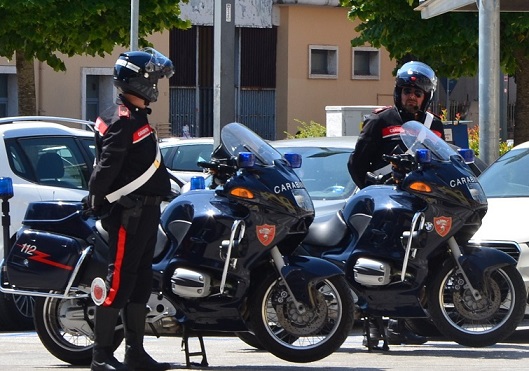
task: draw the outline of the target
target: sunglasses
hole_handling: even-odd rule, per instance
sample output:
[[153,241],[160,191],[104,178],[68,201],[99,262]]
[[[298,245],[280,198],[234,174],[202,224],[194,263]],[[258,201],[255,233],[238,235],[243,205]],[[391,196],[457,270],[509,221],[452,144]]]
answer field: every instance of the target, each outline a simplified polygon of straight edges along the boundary
[[423,97],[424,93],[422,90],[418,89],[407,88],[403,88],[402,92],[404,93],[402,94],[409,95],[413,93],[417,98]]

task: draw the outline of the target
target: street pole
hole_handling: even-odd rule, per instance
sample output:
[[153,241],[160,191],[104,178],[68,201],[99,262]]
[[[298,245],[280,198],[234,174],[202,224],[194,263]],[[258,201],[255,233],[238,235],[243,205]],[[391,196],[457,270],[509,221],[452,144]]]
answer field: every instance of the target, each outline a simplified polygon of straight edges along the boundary
[[500,67],[499,58],[500,54],[499,50],[500,36],[499,38],[500,22],[500,0],[479,0],[479,49],[478,53],[479,67],[479,157],[488,164],[492,163],[499,155],[499,148],[500,98],[499,94],[500,90],[499,75]]
[[130,51],[138,50],[138,34],[139,12],[139,0],[131,0],[131,8],[130,31]]
[[231,122],[235,121],[235,17],[235,11],[234,0],[215,0],[214,11],[214,77],[213,106],[213,126],[214,146],[216,147],[220,142],[220,132],[222,127]]

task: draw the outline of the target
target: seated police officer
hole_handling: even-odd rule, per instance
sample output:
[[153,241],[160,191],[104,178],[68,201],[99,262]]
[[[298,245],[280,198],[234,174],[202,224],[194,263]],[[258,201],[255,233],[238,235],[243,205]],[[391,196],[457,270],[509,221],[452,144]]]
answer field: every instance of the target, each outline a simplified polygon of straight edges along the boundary
[[[427,110],[433,97],[437,82],[436,74],[428,65],[417,61],[411,61],[403,65],[397,72],[394,93],[394,106],[385,107],[374,112],[366,118],[354,151],[348,162],[348,169],[352,178],[358,187],[362,188],[375,183],[382,178],[384,173],[391,173],[390,165],[382,159],[382,154],[392,154],[398,146],[404,153],[406,149],[400,138],[401,127],[405,122],[413,120],[421,122],[436,134],[444,139],[443,123]],[[407,328],[404,319],[390,319],[386,333],[389,344],[423,344],[427,339],[414,333]],[[377,341],[381,339],[380,332],[374,320],[370,325],[371,338]]]

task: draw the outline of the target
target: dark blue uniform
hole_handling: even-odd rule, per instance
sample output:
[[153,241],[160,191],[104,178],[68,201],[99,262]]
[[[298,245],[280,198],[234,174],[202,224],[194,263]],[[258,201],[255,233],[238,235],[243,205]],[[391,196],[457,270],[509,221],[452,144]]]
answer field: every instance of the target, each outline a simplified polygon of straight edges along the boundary
[[[412,120],[416,120],[424,123],[426,119],[426,114],[421,112],[417,118],[412,114],[403,111],[399,113],[396,107],[385,107],[374,112],[366,118],[364,124],[353,153],[348,164],[348,169],[354,182],[358,187],[363,188],[366,186],[366,176],[367,172],[372,172],[388,165],[382,158],[382,154],[391,154],[396,146],[400,146],[404,152],[406,149],[400,138],[401,126],[406,122]],[[431,123],[430,128],[435,134],[444,139],[444,133],[443,124],[438,118],[434,117]]]
[[89,183],[90,195],[95,210],[100,210],[102,225],[109,233],[109,257],[108,274],[106,278],[108,295],[103,305],[116,308],[123,308],[128,301],[134,303],[147,303],[151,290],[152,274],[151,265],[153,257],[160,214],[160,202],[170,194],[170,182],[168,173],[162,161],[156,164],[157,168],[153,175],[142,185],[130,194],[115,202],[109,202],[104,197],[130,183],[140,176],[154,163],[158,149],[154,129],[149,125],[147,116],[150,112],[150,108],[140,109],[131,104],[122,96],[122,103],[103,112],[96,122],[96,164]]

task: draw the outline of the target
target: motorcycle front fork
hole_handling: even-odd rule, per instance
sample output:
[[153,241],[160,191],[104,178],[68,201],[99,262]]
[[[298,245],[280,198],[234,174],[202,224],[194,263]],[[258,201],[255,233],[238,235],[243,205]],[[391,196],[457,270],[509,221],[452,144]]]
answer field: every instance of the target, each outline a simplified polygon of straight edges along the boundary
[[275,266],[277,270],[282,277],[284,286],[285,286],[290,297],[294,303],[297,310],[300,315],[306,312],[305,305],[297,300],[291,289],[282,274],[282,269],[286,265],[282,255],[279,250],[278,246],[274,246],[270,252]]
[[[412,240],[423,230],[425,223],[425,216],[423,212],[418,212],[413,216],[410,231],[403,232],[403,238],[407,239],[407,243],[405,249],[405,253],[401,275],[401,281],[404,281],[409,258],[414,256],[415,251],[412,251]],[[478,290],[473,287],[469,279],[461,265],[459,259],[462,255],[461,249],[453,236],[448,239],[447,243],[451,253],[458,268],[458,272],[462,275],[465,281],[465,288],[471,292],[475,300],[480,300],[481,296]]]
[[455,262],[458,267],[458,271],[463,277],[465,281],[465,288],[469,290],[476,301],[481,299],[481,296],[478,290],[477,290],[472,286],[471,282],[462,267],[459,259],[462,255],[461,250],[454,237],[450,237],[447,242]]

